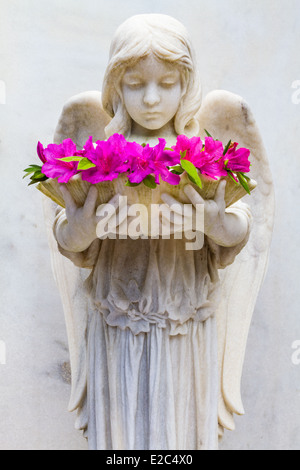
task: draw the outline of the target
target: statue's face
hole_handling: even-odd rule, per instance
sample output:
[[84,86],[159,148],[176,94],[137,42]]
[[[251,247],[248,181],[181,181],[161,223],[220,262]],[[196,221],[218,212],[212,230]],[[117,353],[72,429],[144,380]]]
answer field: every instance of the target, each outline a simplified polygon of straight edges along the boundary
[[135,66],[127,68],[122,81],[122,90],[124,102],[127,111],[134,122],[143,129],[148,130],[158,130],[162,128],[172,121],[177,111],[184,91],[181,81],[181,75],[179,69],[171,63],[158,59],[152,54],[140,60]]

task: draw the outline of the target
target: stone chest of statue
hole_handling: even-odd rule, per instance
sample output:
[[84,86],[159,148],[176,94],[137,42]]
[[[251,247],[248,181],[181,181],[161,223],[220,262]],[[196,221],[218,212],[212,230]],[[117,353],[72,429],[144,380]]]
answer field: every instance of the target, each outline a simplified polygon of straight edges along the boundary
[[[273,187],[267,158],[261,137],[249,107],[241,97],[225,91],[212,91],[202,101],[200,84],[194,54],[187,31],[176,19],[163,15],[138,15],[127,20],[115,33],[101,93],[95,91],[85,92],[70,99],[64,106],[55,134],[56,144],[70,137],[81,149],[90,135],[95,140],[104,140],[117,133],[132,141],[142,144],[156,144],[159,139],[165,139],[169,147],[175,145],[177,136],[203,137],[206,130],[222,142],[232,139],[251,150],[251,177],[258,183],[255,192],[227,208],[224,199],[226,181],[221,182],[213,199],[203,200],[191,184],[187,184],[184,190],[187,204],[204,204],[203,242],[200,249],[186,250],[185,239],[142,236],[134,239],[119,236],[102,238],[97,237],[97,195],[93,186],[83,206],[79,208],[66,188],[62,188],[66,206],[64,210],[46,199],[45,208],[54,272],[64,308],[69,344],[72,375],[72,389],[69,410],[77,412],[77,428],[83,430],[91,449],[212,450],[218,448],[218,440],[224,429],[234,430],[234,414],[244,414],[240,391],[243,364],[248,332],[258,293],[266,271],[273,224]],[[178,202],[172,193],[162,192],[160,196],[168,210],[165,215],[176,226],[172,203]]]

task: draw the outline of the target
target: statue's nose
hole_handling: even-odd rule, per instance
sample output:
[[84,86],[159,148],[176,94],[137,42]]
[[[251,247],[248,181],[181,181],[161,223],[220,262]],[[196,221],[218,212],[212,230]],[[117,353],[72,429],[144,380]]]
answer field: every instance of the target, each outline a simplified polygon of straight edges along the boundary
[[145,91],[144,98],[144,103],[149,106],[153,106],[157,104],[159,104],[161,98],[160,97],[159,91],[157,85],[153,83],[152,83],[148,85]]

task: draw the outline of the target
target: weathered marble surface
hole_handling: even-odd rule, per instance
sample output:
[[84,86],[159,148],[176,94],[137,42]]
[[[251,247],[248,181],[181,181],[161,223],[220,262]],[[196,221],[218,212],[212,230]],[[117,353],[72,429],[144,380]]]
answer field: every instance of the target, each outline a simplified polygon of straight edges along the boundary
[[244,406],[252,412],[237,421],[237,433],[226,434],[221,447],[228,449],[299,449],[300,424],[298,415],[299,401],[300,368],[292,364],[292,342],[300,337],[298,283],[299,275],[298,220],[294,216],[299,196],[299,155],[298,136],[300,107],[292,102],[292,82],[299,79],[300,61],[298,50],[300,17],[297,0],[286,3],[282,1],[246,2],[232,13],[237,1],[201,3],[193,1],[184,4],[164,1],[159,6],[149,2],[128,2],[128,11],[122,11],[120,0],[101,5],[91,2],[53,1],[47,4],[33,0],[24,3],[8,0],[1,3],[0,33],[1,65],[0,79],[6,82],[6,105],[0,104],[0,152],[4,175],[1,187],[1,287],[0,338],[7,344],[7,365],[0,365],[1,414],[0,449],[42,448],[85,449],[81,436],[73,430],[74,418],[65,411],[69,396],[69,388],[61,373],[64,363],[68,361],[65,327],[59,299],[55,294],[42,219],[42,210],[36,193],[27,189],[20,179],[22,170],[34,154],[37,139],[47,142],[52,139],[53,128],[63,103],[70,96],[85,89],[98,89],[107,60],[107,52],[112,30],[127,17],[136,13],[154,11],[172,14],[190,26],[194,42],[208,36],[211,44],[198,52],[206,68],[203,74],[205,91],[221,88],[233,91],[245,97],[251,105],[263,135],[270,159],[277,196],[277,216],[268,275],[257,305],[248,345],[243,384]]

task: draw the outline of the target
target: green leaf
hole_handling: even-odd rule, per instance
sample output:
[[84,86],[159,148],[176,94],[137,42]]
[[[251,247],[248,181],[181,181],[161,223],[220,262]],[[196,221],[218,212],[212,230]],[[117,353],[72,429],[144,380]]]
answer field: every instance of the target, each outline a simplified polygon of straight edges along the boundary
[[30,167],[29,167],[24,170],[22,170],[26,173],[23,177],[23,179],[36,172],[41,172],[42,167],[37,165],[30,165]]
[[79,162],[78,166],[78,170],[88,170],[88,169],[96,167],[96,165],[86,158],[82,158]]
[[239,184],[234,177],[231,171],[228,171],[228,175],[237,186]]
[[202,182],[200,178],[197,170],[193,163],[187,160],[182,159],[181,161],[181,165],[183,169],[187,172],[188,176],[193,179],[193,182],[202,189]]
[[65,162],[79,162],[78,166],[78,170],[88,170],[88,169],[96,167],[97,166],[88,159],[84,157],[76,156],[72,156],[68,157],[64,157],[58,160]]
[[140,185],[142,183],[131,183],[128,179],[127,182],[126,181],[125,186],[130,187],[135,187]]
[[65,157],[58,159],[58,160],[66,162],[77,162],[77,161],[79,162],[84,159],[84,157],[76,156],[71,156],[69,157]]
[[192,177],[188,174],[188,177],[191,182],[196,185],[197,185],[197,184],[194,178]]
[[223,153],[223,156],[225,156],[228,151],[232,141],[230,140],[226,146]]
[[205,129],[204,130],[207,136],[212,138],[211,134]]
[[28,186],[42,182],[48,180],[48,177],[45,175],[39,172],[36,172],[31,178],[30,177],[31,181],[28,185]]
[[24,180],[26,178],[35,172],[33,171],[29,171],[31,172],[27,172],[23,177]]
[[246,180],[245,179],[242,175],[241,173],[237,173],[237,177],[238,177],[240,183],[244,188],[249,195],[251,194],[249,187]]
[[37,171],[41,171],[42,167],[43,166],[35,165],[30,165],[29,168],[28,168],[25,170],[24,171],[32,170]]
[[45,181],[49,178],[44,174],[42,172],[42,166],[36,165],[30,165],[30,167],[29,167],[24,170],[25,174],[23,177],[23,179],[30,176],[30,181],[29,186],[35,184],[39,182]]
[[250,177],[248,177],[245,173],[241,172],[240,171],[240,175],[241,175],[248,181],[250,181]]
[[169,171],[175,174],[180,175],[185,171],[181,166],[182,165],[176,165],[172,167],[168,167]]
[[143,181],[144,184],[151,189],[155,189],[157,186],[156,181],[155,183],[155,179],[153,175],[148,175]]
[[37,172],[36,172],[32,175],[31,179],[34,180],[38,180],[45,177],[45,175],[39,171]]

